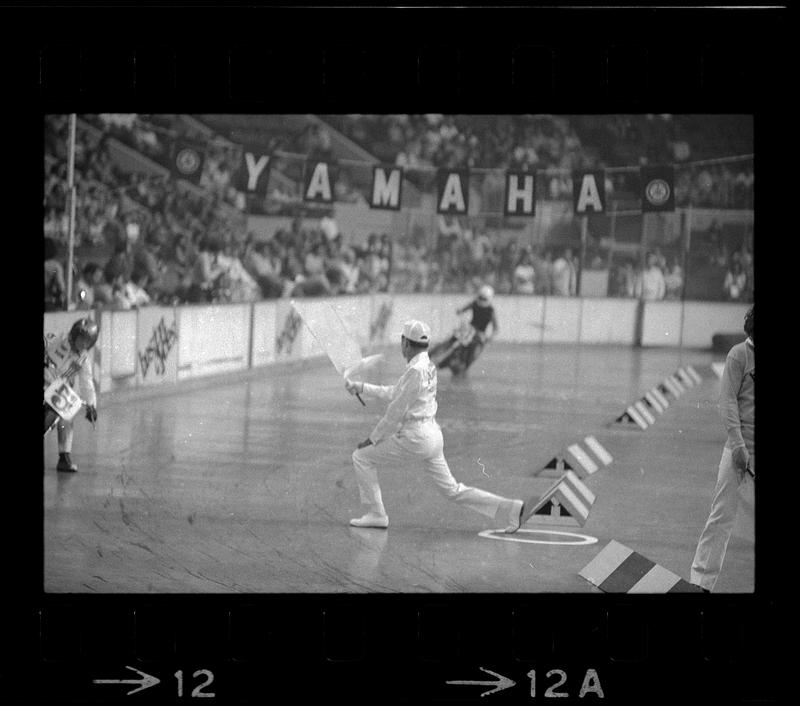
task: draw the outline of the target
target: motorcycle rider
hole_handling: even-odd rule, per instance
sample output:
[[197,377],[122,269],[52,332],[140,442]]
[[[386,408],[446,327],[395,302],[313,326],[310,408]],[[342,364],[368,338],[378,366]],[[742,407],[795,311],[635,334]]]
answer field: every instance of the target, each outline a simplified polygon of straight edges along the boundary
[[[450,367],[454,376],[464,375],[480,354],[487,343],[497,335],[499,328],[494,308],[491,303],[495,292],[490,285],[483,285],[479,290],[478,295],[475,299],[456,311],[459,315],[471,310],[472,315],[466,331],[457,332],[448,340],[438,345],[431,350],[431,359],[435,361],[439,368]],[[492,327],[491,336],[486,332],[490,323]]]
[[[80,390],[80,394],[86,405],[86,417],[93,425],[97,419],[97,398],[92,376],[92,361],[91,351],[98,339],[99,331],[98,325],[89,317],[76,321],[67,335],[44,334],[44,390],[58,377],[64,378],[70,386],[74,386],[77,377]],[[71,452],[73,436],[73,423],[60,418],[48,404],[44,402],[45,434],[57,420],[59,458],[56,470],[62,472],[77,472],[77,465],[71,460]]]

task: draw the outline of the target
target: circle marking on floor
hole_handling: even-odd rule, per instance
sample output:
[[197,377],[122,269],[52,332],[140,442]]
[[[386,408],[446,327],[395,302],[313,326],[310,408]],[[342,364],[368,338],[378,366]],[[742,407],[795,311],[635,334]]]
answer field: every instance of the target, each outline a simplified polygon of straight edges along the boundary
[[[486,530],[479,533],[479,536],[491,539],[525,543],[577,546],[594,544],[598,542],[597,538],[592,536],[562,531],[539,529],[520,529],[515,533],[511,534],[507,534],[500,530]],[[534,534],[557,535],[575,538],[579,541],[564,541],[554,540],[532,539],[521,537],[518,535],[523,534]]]

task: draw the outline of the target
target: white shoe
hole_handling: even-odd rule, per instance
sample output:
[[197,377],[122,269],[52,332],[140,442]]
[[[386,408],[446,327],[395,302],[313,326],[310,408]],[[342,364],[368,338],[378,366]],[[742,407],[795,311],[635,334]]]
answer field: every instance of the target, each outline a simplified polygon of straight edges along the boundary
[[514,533],[521,527],[521,521],[524,509],[524,502],[520,500],[511,500],[511,507],[509,513],[509,526],[503,531],[506,533]]
[[351,519],[349,524],[352,526],[359,527],[378,528],[385,529],[388,527],[388,516],[370,512],[359,518]]

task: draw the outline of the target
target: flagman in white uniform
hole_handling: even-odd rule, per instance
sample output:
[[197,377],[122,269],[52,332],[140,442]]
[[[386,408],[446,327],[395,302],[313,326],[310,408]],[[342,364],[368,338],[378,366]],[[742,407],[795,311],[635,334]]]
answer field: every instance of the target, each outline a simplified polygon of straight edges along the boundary
[[721,382],[719,408],[727,433],[727,439],[720,462],[717,482],[709,516],[697,546],[691,569],[690,581],[708,592],[712,590],[720,574],[728,543],[735,522],[740,500],[740,490],[745,484],[754,482],[755,473],[754,422],[754,374],[755,368],[754,345],[754,306],[745,315],[744,329],[748,337],[745,341],[732,347],[727,356]]
[[[62,377],[73,387],[78,380],[78,391],[86,406],[86,418],[93,423],[97,420],[96,393],[92,377],[91,351],[97,340],[99,331],[96,323],[87,317],[74,323],[69,334],[57,336],[50,334],[44,336],[44,390],[56,377]],[[77,466],[71,459],[73,435],[73,422],[60,420],[57,425],[59,458],[56,470],[63,472],[77,472]],[[49,428],[58,415],[45,403],[45,431]]]
[[351,525],[359,527],[386,528],[388,523],[377,475],[378,467],[388,463],[408,464],[413,461],[420,466],[446,498],[491,518],[508,533],[516,532],[519,528],[524,506],[523,500],[505,498],[457,482],[453,477],[444,456],[442,431],[435,419],[436,410],[437,368],[429,359],[427,350],[430,340],[430,331],[427,325],[412,319],[404,324],[401,339],[401,351],[408,364],[403,374],[395,386],[381,386],[345,379],[345,387],[352,394],[358,393],[391,401],[386,412],[367,439],[359,444],[352,456],[362,504],[367,506],[367,514],[350,521]]

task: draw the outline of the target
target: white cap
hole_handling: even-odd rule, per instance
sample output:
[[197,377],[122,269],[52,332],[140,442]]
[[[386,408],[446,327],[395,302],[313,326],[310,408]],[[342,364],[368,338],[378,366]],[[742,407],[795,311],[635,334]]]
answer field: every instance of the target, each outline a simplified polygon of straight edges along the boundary
[[416,343],[428,344],[430,341],[430,330],[428,326],[422,322],[417,320],[409,320],[404,323],[402,331],[402,335],[407,339]]

